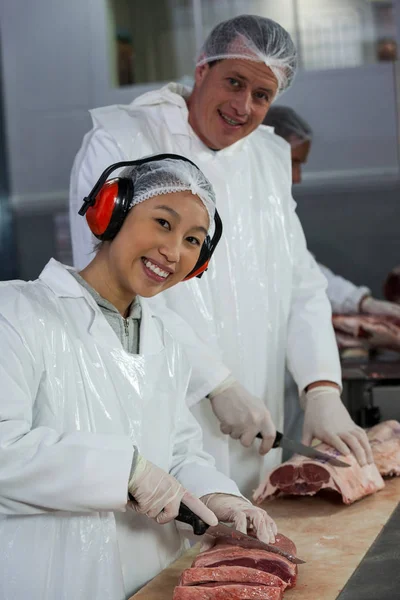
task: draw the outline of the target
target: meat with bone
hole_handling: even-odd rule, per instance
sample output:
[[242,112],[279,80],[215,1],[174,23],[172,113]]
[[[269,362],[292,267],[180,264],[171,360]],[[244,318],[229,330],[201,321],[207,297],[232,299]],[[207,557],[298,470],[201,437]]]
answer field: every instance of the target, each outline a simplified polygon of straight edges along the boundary
[[[400,321],[396,318],[385,315],[365,315],[361,314],[347,315],[334,314],[332,318],[333,325],[336,332],[351,336],[356,340],[359,340],[365,347],[384,348],[400,351]],[[344,348],[351,342],[347,341],[347,343],[342,343]],[[341,345],[341,338],[339,334],[338,344]]]
[[[345,504],[350,504],[383,488],[384,482],[375,464],[360,467],[353,454],[345,457],[340,455],[340,459],[350,464],[350,468],[334,466],[322,460],[316,460],[296,455],[269,473],[266,479],[256,490],[253,497],[254,502],[260,503],[265,499],[282,493],[293,495],[314,495],[321,490],[326,489],[332,490],[340,494]],[[324,453],[337,457],[339,452],[326,444],[322,443],[315,447]]]
[[283,589],[287,588],[287,583],[275,575],[253,568],[237,566],[221,566],[216,568],[204,567],[198,567],[187,569],[182,573],[179,584],[183,586],[201,585],[215,582],[219,582],[219,585],[225,585],[234,583],[251,584],[255,584],[273,587],[279,587]]
[[195,586],[186,587],[180,586],[176,587],[174,591],[173,600],[282,600],[283,596],[282,588],[275,587],[244,585],[231,584],[233,585],[222,585],[217,587]]
[[[234,567],[246,567],[266,572],[275,575],[284,581],[290,587],[294,587],[297,573],[297,566],[286,558],[278,554],[259,549],[254,549],[244,548],[239,545],[235,545],[227,544],[222,541],[217,541],[216,545],[209,550],[198,555],[193,562],[192,567],[203,567],[212,568],[229,566]],[[276,537],[276,544],[291,554],[296,555],[296,548],[292,541],[279,533]]]
[[400,476],[400,423],[394,419],[377,424],[368,431],[368,437],[370,441],[375,463],[379,471],[382,476]]

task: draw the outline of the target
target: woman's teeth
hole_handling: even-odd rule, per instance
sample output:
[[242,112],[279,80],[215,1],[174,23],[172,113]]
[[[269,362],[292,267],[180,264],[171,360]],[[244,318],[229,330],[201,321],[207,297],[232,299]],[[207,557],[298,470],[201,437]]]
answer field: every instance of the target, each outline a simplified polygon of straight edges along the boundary
[[143,260],[143,261],[146,267],[153,272],[159,276],[164,278],[168,277],[169,273],[163,270],[156,265],[151,262],[147,259]]

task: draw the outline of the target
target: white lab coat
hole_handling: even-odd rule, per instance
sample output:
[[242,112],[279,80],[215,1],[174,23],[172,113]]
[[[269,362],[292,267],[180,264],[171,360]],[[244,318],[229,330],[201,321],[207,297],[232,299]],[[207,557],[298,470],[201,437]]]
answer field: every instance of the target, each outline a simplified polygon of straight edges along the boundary
[[[238,380],[254,394],[264,400],[278,429],[283,426],[285,354],[299,389],[318,379],[340,382],[340,365],[331,322],[331,309],[325,293],[326,283],[307,247],[291,194],[290,146],[268,128],[262,125],[249,136],[218,152],[212,151],[201,142],[188,124],[188,111],[184,96],[187,92],[183,86],[171,84],[159,90],[145,94],[128,106],[113,106],[91,111],[94,129],[86,135],[72,171],[70,215],[75,264],[82,268],[90,258],[92,244],[86,223],[76,214],[83,198],[106,166],[118,160],[132,159],[159,152],[175,152],[191,158],[204,172],[215,188],[218,208],[224,225],[224,235],[215,253],[207,274],[201,279],[192,280],[162,294],[169,307],[189,322],[199,336],[216,352]],[[203,428],[205,447],[212,449],[218,466],[230,474],[245,494],[250,493],[267,470],[276,465],[280,458],[279,451],[271,451],[264,459],[259,456],[256,443],[249,450],[219,433],[218,425],[206,399],[192,407]],[[193,354],[191,359],[194,372],[203,367]],[[212,365],[207,365],[204,377],[212,377]]]
[[[327,295],[332,307],[332,312],[344,314],[359,312],[359,303],[364,296],[371,293],[370,289],[364,286],[358,286],[338,275],[322,264],[318,263],[320,269],[327,281]],[[286,370],[285,377],[285,413],[284,432],[287,437],[296,440],[301,441],[304,418],[304,414],[299,403],[299,391],[296,383],[290,373]],[[290,452],[283,452],[283,461],[291,456]]]
[[126,507],[128,482],[135,444],[144,456],[175,476],[197,496],[216,491],[239,494],[236,485],[215,470],[212,459],[202,451],[200,428],[186,407],[185,394],[190,371],[187,359],[159,320],[142,300],[142,319],[140,329],[140,355],[126,353],[93,299],[61,264],[51,260],[36,282],[8,282],[0,285],[0,599],[5,600],[95,600],[124,600],[177,557],[184,546],[174,523],[162,526]]

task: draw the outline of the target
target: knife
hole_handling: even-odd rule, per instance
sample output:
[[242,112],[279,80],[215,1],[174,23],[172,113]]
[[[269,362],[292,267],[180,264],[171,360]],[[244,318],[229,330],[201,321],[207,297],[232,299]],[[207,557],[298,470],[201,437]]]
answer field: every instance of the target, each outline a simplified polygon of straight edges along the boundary
[[260,549],[280,555],[286,558],[291,562],[295,564],[304,564],[304,561],[294,556],[275,545],[271,544],[267,544],[251,536],[249,536],[235,529],[220,522],[215,526],[208,525],[182,502],[181,502],[178,515],[175,520],[188,524],[192,526],[195,535],[202,535],[206,534],[219,539],[223,539],[226,543],[240,546],[246,548]]
[[[326,462],[338,467],[350,467],[349,464],[325,453],[320,452],[313,447],[308,446],[285,437],[281,432],[277,431],[275,439],[272,448],[282,447],[304,456]],[[258,433],[256,437],[262,439],[262,434]]]

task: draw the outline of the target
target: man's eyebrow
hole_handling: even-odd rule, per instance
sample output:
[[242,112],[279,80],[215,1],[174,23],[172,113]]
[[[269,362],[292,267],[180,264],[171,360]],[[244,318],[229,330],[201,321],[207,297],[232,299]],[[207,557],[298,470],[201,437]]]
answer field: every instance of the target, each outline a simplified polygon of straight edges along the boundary
[[[232,76],[236,77],[236,78],[246,82],[249,82],[249,80],[243,75],[235,71],[232,71],[231,74]],[[275,92],[276,91],[271,88],[269,88],[262,86],[258,86],[258,89],[269,93],[274,94]]]
[[[169,206],[165,205],[158,205],[154,208],[164,210],[168,212],[172,215],[179,221],[181,221],[181,217],[178,212],[177,212]],[[207,229],[202,226],[195,226],[191,229],[194,231],[198,231],[203,232],[207,237],[208,233]]]

